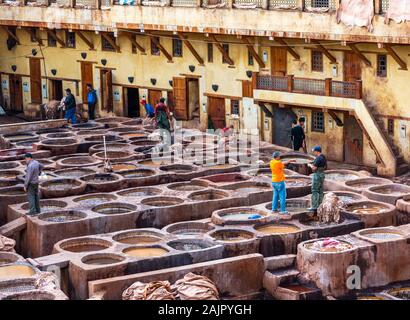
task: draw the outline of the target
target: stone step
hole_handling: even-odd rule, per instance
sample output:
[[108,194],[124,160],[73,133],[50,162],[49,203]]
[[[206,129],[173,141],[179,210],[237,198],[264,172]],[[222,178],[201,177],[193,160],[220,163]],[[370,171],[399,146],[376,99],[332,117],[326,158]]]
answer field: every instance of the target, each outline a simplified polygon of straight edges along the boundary
[[265,266],[266,270],[272,271],[280,269],[289,268],[294,266],[296,259],[296,255],[294,254],[286,254],[288,255],[283,255],[268,257],[264,258]]
[[317,300],[322,299],[322,291],[313,285],[306,285],[298,283],[289,283],[291,284],[286,284],[278,286],[278,287],[273,293],[273,297],[278,300]]
[[409,165],[406,163],[401,163],[403,164],[398,165],[396,171],[396,175],[402,175],[408,172],[409,170]]
[[0,227],[0,235],[2,235],[6,237],[12,237],[14,234],[19,232],[25,229],[27,224],[26,219],[25,217],[20,217],[8,223],[7,223]]
[[267,291],[267,292],[273,296],[274,296],[276,290],[281,284],[295,282],[300,272],[297,270],[293,268],[283,268],[272,271],[268,271],[270,270],[265,271],[263,279],[263,286]]

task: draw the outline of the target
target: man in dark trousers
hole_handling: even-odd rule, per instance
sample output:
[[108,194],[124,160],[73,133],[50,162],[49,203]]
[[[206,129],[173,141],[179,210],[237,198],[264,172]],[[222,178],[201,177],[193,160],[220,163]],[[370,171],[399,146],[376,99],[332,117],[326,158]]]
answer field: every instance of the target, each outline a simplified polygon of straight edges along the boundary
[[324,194],[324,190],[323,186],[325,178],[325,171],[327,166],[327,162],[326,157],[322,154],[322,150],[320,146],[315,146],[312,151],[316,158],[309,166],[310,166],[313,172],[312,181],[312,185],[311,208],[309,208],[309,211],[316,213],[317,209],[323,200]]
[[70,120],[72,124],[76,124],[76,103],[74,95],[71,93],[71,89],[68,88],[64,91],[66,91],[66,97],[64,102],[65,106],[65,119]]
[[24,184],[24,189],[28,196],[29,210],[29,215],[33,215],[38,214],[42,211],[40,210],[39,191],[39,176],[43,169],[43,165],[38,162],[39,161],[33,160],[32,153],[28,153],[24,155],[27,166]]
[[97,101],[97,99],[96,90],[94,90],[91,84],[87,84],[87,91],[88,91],[87,95],[88,113],[88,120],[94,120],[95,118],[95,108]]
[[292,129],[291,130],[291,138],[293,143],[293,147],[295,151],[299,151],[301,147],[302,148],[305,148],[305,135],[303,127],[304,122],[304,118],[300,118],[299,120],[299,124],[295,123],[297,121],[295,120],[294,120]]

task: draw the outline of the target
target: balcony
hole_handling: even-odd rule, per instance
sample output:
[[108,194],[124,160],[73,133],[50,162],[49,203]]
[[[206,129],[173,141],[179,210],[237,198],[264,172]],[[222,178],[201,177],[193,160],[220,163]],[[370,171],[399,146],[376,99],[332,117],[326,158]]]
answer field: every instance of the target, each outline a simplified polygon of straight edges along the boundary
[[321,79],[301,78],[291,75],[285,76],[263,75],[257,73],[253,73],[253,85],[254,89],[261,90],[281,91],[285,92],[307,94],[312,95],[338,97],[360,99],[362,98],[362,85],[361,81],[352,82],[336,81],[329,78],[323,80]]

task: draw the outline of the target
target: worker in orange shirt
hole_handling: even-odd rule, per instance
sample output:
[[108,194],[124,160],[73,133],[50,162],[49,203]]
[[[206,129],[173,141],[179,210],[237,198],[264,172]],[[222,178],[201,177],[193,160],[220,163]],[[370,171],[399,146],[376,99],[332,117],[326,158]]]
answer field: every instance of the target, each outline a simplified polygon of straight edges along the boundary
[[272,212],[277,213],[278,211],[278,200],[280,200],[280,214],[286,217],[290,217],[286,209],[286,189],[284,169],[287,164],[295,162],[295,160],[292,160],[284,162],[280,161],[280,152],[276,150],[273,154],[273,158],[270,162],[270,167],[272,174],[273,200],[272,198]]

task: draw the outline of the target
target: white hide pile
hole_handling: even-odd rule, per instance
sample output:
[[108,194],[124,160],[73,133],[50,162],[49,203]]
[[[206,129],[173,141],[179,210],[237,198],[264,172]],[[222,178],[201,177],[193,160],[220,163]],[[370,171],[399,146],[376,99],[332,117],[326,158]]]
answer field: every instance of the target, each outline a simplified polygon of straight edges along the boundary
[[373,28],[372,24],[372,20],[374,16],[374,7],[373,0],[341,0],[340,6],[337,13],[337,22],[340,23],[341,22],[346,25],[350,27],[358,26],[361,27],[366,27],[370,33]]

